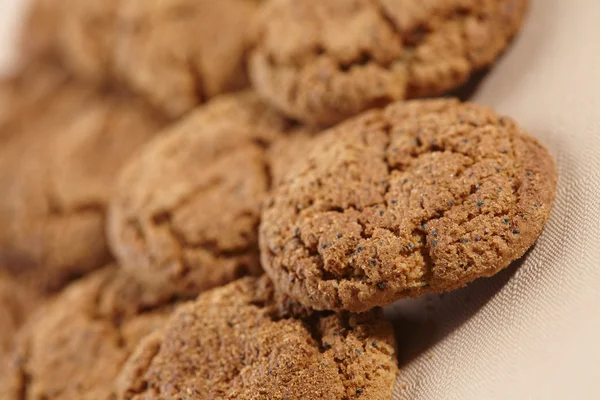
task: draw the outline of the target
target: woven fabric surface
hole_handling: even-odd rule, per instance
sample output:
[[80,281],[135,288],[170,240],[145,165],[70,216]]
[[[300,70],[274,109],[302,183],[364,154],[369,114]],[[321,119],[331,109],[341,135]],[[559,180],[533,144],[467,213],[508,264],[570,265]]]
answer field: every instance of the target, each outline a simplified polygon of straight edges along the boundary
[[550,150],[557,162],[559,181],[552,217],[534,248],[521,260],[494,278],[479,281],[455,293],[396,303],[386,311],[394,320],[401,342],[401,372],[394,396],[394,400],[473,399],[599,399],[600,360],[600,171],[600,2],[593,0],[533,0],[524,30],[504,57],[472,90],[471,100],[489,106],[516,119],[526,131],[540,139]]

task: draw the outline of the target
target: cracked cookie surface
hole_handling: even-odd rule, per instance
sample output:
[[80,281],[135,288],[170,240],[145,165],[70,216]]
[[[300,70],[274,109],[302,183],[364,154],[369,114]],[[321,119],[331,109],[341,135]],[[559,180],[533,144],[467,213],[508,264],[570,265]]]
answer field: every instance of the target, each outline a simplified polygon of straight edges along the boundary
[[330,125],[370,108],[381,106],[399,99],[440,95],[466,82],[472,73],[491,65],[520,27],[527,4],[527,0],[428,0],[424,1],[404,0],[273,0],[262,8],[256,23],[254,48],[249,62],[251,79],[258,93],[288,115],[308,123]]
[[247,30],[257,7],[256,2],[245,0],[131,0],[122,5],[119,15],[119,39],[116,51],[116,74],[129,85],[173,117],[178,117],[210,98],[225,92],[242,88],[247,85],[245,66],[246,51],[249,45]]
[[[9,94],[10,101],[13,106],[9,112],[14,112],[0,128],[5,133],[0,140],[0,200],[0,264],[0,268],[8,271],[8,266],[15,267],[21,263],[13,263],[12,256],[15,243],[15,236],[12,230],[15,220],[15,211],[20,203],[17,193],[19,186],[25,183],[25,166],[33,156],[34,160],[47,149],[47,140],[53,136],[55,131],[61,127],[75,115],[79,113],[89,105],[94,96],[93,90],[74,83],[70,83],[56,87],[52,83],[45,89],[45,79],[36,72],[32,75],[27,74],[23,78],[23,84],[17,83],[17,98],[21,90],[25,90],[35,98],[34,92],[41,90],[41,97],[30,103],[30,99],[26,99],[24,104]],[[45,94],[46,90],[54,91],[51,96]]]
[[17,348],[0,379],[0,394],[9,399],[88,399],[92,400],[115,399],[113,382],[125,360],[143,337],[161,326],[174,306],[168,305],[152,310],[146,309],[145,303],[154,303],[147,296],[152,294],[147,293],[128,276],[112,266],[96,272],[66,288],[60,295],[41,307],[21,331],[17,339]]
[[116,41],[116,35],[118,31],[117,20],[117,12],[123,1],[119,0],[33,0],[27,17],[22,37],[21,44],[23,56],[26,60],[33,62],[49,58],[58,60],[71,72],[82,79],[94,82],[105,82],[112,74],[113,51]]
[[170,319],[163,329],[147,337],[134,352],[123,369],[117,382],[119,398],[136,400],[204,398],[235,399],[390,399],[397,375],[395,344],[392,327],[378,310],[360,315],[323,313],[315,312],[299,306],[275,291],[268,277],[256,278],[249,277],[205,293],[196,300],[181,307]]
[[9,275],[0,271],[0,363],[13,347],[13,340],[19,328],[27,319],[40,302],[37,293],[22,285]]
[[455,289],[479,277],[491,276],[521,256],[534,244],[550,214],[555,192],[557,179],[553,160],[545,149],[508,118],[499,116],[487,108],[454,100],[429,100],[393,104],[384,109],[369,112],[332,129],[317,139],[309,156],[273,193],[263,210],[260,234],[262,264],[279,289],[306,305],[318,309],[364,311],[374,306],[389,304],[400,298]]
[[224,284],[248,274],[261,274],[259,259],[257,232],[261,202],[271,186],[271,173],[278,175],[282,172],[271,172],[268,149],[293,127],[278,113],[260,101],[253,92],[220,96],[200,108],[149,144],[124,169],[120,177],[117,192],[109,213],[109,240],[113,250],[123,267],[159,292],[195,297],[201,291]]
[[105,214],[117,172],[138,147],[150,140],[163,125],[146,107],[128,96],[102,94],[96,97],[72,116],[49,127],[40,126],[23,141],[24,153],[19,153],[17,164],[3,166],[11,171],[18,170],[12,186],[9,198],[3,200],[7,223],[7,244],[0,249],[0,256],[7,265],[12,265],[14,274],[37,284],[42,290],[52,292],[58,290],[71,279],[82,275],[109,262],[111,258],[105,238]]
[[6,141],[19,134],[32,120],[32,115],[43,113],[50,103],[61,102],[60,93],[68,83],[69,79],[67,74],[61,68],[54,64],[33,64],[23,66],[23,69],[12,75],[0,78],[0,152],[5,145]]

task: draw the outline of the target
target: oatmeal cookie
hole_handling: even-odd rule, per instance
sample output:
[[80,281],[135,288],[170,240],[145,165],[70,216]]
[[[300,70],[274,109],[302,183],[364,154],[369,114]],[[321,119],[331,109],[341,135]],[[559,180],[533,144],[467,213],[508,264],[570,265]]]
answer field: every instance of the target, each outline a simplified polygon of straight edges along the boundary
[[264,207],[260,229],[261,263],[278,288],[303,304],[318,309],[364,311],[379,305],[385,305],[404,297],[456,289],[477,278],[492,276],[523,255],[535,242],[550,215],[555,193],[557,178],[553,160],[544,147],[525,133],[511,120],[483,107],[450,99],[440,99],[395,103],[382,110],[371,111],[337,126],[317,139],[304,163],[296,168],[275,191]]
[[250,75],[255,88],[262,97],[290,116],[308,123],[330,125],[367,109],[383,105],[400,99],[440,95],[466,82],[473,72],[489,66],[507,46],[511,38],[520,28],[527,4],[526,0],[319,0],[273,0],[263,7],[256,23],[255,46],[250,58]]

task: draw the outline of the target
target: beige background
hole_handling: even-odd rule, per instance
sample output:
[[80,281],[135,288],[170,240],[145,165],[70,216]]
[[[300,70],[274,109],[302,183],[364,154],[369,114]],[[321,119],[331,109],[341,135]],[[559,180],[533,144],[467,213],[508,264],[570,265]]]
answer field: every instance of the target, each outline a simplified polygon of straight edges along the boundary
[[22,14],[30,0],[0,0],[0,74],[4,74],[10,72],[14,64],[13,62],[16,50],[15,44],[19,27],[22,20]]
[[[387,310],[394,319],[401,339],[400,348],[402,371],[394,399],[600,399],[600,0],[533,0],[526,27],[514,45],[475,90],[473,100],[493,107],[517,119],[525,129],[540,138],[556,157],[560,180],[553,216],[537,245],[521,262],[494,278],[478,282],[455,293],[418,300],[400,302]],[[0,71],[9,66],[19,6],[24,0],[0,0]]]
[[404,353],[403,370],[396,393],[398,399],[600,399],[600,0],[533,0],[525,29],[510,50],[485,78],[473,97],[474,101],[489,105],[515,118],[526,130],[540,138],[556,157],[559,175],[558,195],[551,220],[536,246],[521,263],[490,280],[481,281],[454,294],[399,304],[395,307],[403,316],[397,324],[407,346],[429,346],[416,355]]

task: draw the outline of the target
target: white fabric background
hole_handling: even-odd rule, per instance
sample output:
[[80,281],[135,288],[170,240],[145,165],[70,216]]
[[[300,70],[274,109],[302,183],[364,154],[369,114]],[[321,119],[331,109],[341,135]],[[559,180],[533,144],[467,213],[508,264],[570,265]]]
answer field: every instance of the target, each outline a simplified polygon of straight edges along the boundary
[[[600,0],[533,0],[525,29],[510,50],[484,79],[472,99],[514,117],[527,130],[547,145],[556,158],[559,172],[559,188],[552,218],[536,246],[523,260],[494,278],[480,281],[454,293],[398,303],[387,310],[394,320],[401,340],[400,349],[402,371],[394,396],[395,400],[480,399],[600,399]],[[0,71],[6,71],[14,54],[14,31],[18,25],[22,0],[0,0]]]
[[394,399],[600,399],[600,0],[533,0],[526,27],[511,49],[485,78],[473,97],[474,101],[488,105],[515,118],[528,131],[547,145],[557,161],[559,177],[558,191],[552,218],[536,246],[521,262],[494,278],[478,282],[455,293],[396,304],[391,313],[397,320],[397,329],[404,340],[400,345],[420,348],[418,352],[402,351],[402,371]]
[[4,74],[9,73],[14,65],[14,61],[16,50],[17,33],[22,19],[22,14],[30,0],[0,0],[0,74]]

